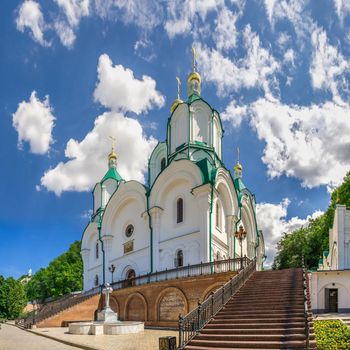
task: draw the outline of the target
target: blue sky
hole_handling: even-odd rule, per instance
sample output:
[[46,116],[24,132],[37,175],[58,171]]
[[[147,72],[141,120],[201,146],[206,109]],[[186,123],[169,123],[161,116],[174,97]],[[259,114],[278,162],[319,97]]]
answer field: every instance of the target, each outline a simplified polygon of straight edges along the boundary
[[344,0],[301,1],[269,0],[193,1],[187,0],[166,2],[109,0],[5,0],[0,3],[0,149],[1,172],[0,193],[0,275],[19,277],[31,268],[35,271],[67,249],[71,242],[80,238],[92,206],[91,188],[104,174],[107,168],[106,157],[110,148],[109,134],[117,138],[118,168],[124,178],[143,180],[149,155],[158,140],[163,140],[170,106],[176,96],[176,75],[182,80],[181,97],[186,98],[186,79],[191,67],[191,45],[197,49],[198,67],[203,79],[202,96],[221,113],[225,128],[224,161],[231,169],[236,161],[236,146],[240,147],[245,183],[257,197],[259,226],[264,230],[269,261],[273,258],[275,244],[282,233],[304,224],[308,216],[316,215],[327,208],[330,189],[340,183],[350,165],[349,73],[350,69],[350,4]]

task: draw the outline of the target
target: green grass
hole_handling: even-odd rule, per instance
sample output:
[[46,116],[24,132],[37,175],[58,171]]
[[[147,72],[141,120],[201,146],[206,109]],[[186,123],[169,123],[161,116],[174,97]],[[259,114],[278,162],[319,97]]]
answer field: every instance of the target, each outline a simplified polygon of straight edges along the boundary
[[317,350],[350,350],[350,329],[339,320],[325,320],[323,321],[315,321],[314,324],[317,346]]

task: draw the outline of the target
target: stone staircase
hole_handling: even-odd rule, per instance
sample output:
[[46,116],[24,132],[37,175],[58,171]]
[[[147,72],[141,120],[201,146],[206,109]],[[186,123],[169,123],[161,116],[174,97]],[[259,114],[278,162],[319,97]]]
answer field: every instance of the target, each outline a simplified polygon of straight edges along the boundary
[[[35,323],[38,324],[46,319],[50,318],[79,304],[80,304],[96,295],[96,293],[91,293],[87,294],[81,293],[83,294],[70,294],[62,297],[57,300],[52,301],[44,304],[37,310],[35,318]],[[17,320],[16,323],[19,327],[26,328],[32,328],[34,321],[33,315],[31,314],[26,318]]]
[[[185,350],[249,349],[306,349],[303,274],[302,269],[287,269],[285,270],[255,272],[240,289],[199,333],[186,345]],[[316,349],[312,325],[310,322],[310,338],[309,349]]]

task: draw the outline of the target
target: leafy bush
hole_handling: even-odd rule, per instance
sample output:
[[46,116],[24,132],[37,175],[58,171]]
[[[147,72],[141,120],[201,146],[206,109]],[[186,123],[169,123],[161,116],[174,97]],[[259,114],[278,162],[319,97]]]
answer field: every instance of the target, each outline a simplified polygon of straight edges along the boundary
[[53,260],[46,268],[42,268],[36,272],[36,273],[26,285],[26,291],[28,300],[35,300],[40,301],[50,297],[59,297],[72,292],[81,290],[83,286],[83,265],[80,253],[80,242],[76,241],[71,245],[67,251]]
[[310,268],[318,268],[319,257],[322,256],[324,250],[329,249],[329,229],[332,227],[336,205],[341,204],[350,207],[350,172],[348,172],[344,178],[343,183],[337,188],[333,190],[329,206],[325,213],[314,219],[310,219],[306,225],[290,233],[285,233],[282,237],[277,246],[277,253],[274,260],[273,268],[278,269],[301,267],[302,265],[302,256],[304,256],[306,265]]
[[318,350],[350,350],[350,331],[346,325],[339,320],[325,320],[323,321],[315,321],[314,324],[317,346]]

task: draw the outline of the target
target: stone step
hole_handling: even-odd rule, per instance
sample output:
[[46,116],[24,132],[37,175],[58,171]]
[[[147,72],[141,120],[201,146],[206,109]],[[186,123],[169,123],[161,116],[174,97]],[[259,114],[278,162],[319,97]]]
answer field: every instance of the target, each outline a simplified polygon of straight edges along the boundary
[[260,341],[271,342],[279,341],[277,342],[296,341],[305,341],[305,334],[302,333],[298,334],[291,334],[281,335],[267,334],[263,335],[251,334],[233,334],[235,335],[229,334],[204,334],[200,333],[196,338],[196,340],[200,340],[219,341],[219,342],[224,341],[230,342],[251,341]]
[[214,317],[216,318],[221,317],[226,318],[224,317],[230,316],[230,318],[241,318],[243,319],[255,317],[253,318],[262,318],[271,317],[276,318],[297,317],[304,317],[304,312],[270,312],[260,312],[260,313],[252,311],[253,312],[245,312],[244,314],[240,312],[225,311],[221,311]]
[[238,323],[216,322],[210,321],[212,322],[208,323],[204,329],[231,329],[229,330],[235,329],[239,330],[246,329],[272,329],[277,327],[280,328],[287,329],[285,330],[292,328],[304,328],[305,324],[304,319],[303,321],[295,322],[281,322],[277,324],[275,323],[263,322],[259,322],[262,320],[258,320],[258,322],[254,323]]
[[259,328],[248,326],[250,327],[245,329],[229,328],[225,328],[219,327],[215,328],[209,327],[205,327],[199,334],[228,334],[232,335],[237,334],[251,334],[255,335],[268,334],[282,335],[287,334],[303,334],[304,330],[304,327],[294,327],[288,328],[282,327],[278,327],[274,324],[271,324],[273,328],[267,327],[263,327]]
[[[208,348],[209,347],[215,349],[222,349],[220,348],[227,349],[247,348],[258,349],[305,349],[305,341],[260,341],[222,341],[196,340],[194,339],[189,342],[189,346],[199,346]],[[187,350],[192,348],[186,347]]]
[[239,310],[243,311],[250,310],[284,310],[288,311],[297,310],[304,310],[304,302],[299,304],[285,304],[281,302],[281,303],[272,304],[262,303],[243,305],[238,303],[228,302],[229,303],[225,304],[224,309],[229,310]]
[[210,322],[216,323],[220,323],[225,322],[233,324],[242,323],[249,324],[262,322],[265,323],[277,323],[296,322],[305,322],[305,321],[304,317],[285,317],[277,318],[273,317],[257,318],[241,318],[221,317],[217,317],[215,316],[213,320]]

